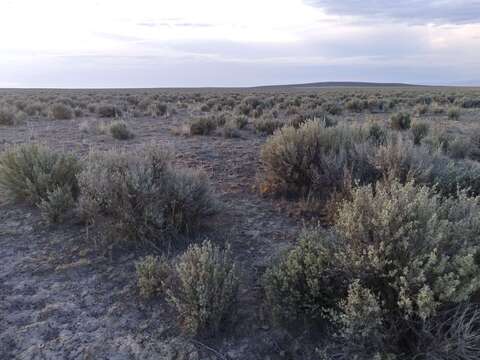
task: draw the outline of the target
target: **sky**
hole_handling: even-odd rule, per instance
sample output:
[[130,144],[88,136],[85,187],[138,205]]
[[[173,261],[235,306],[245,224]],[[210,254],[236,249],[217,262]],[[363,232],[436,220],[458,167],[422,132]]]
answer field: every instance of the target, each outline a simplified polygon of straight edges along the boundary
[[0,87],[52,87],[65,88],[160,87],[247,86],[325,81],[365,81],[449,85],[480,85],[480,0],[344,0],[51,0],[0,0]]

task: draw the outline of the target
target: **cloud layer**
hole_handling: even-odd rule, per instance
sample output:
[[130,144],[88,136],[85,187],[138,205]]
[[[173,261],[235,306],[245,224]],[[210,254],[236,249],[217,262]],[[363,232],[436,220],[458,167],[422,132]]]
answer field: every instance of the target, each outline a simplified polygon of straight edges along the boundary
[[477,0],[399,0],[395,1],[387,0],[306,0],[306,3],[323,9],[328,13],[339,15],[380,19],[384,21],[389,20],[393,20],[407,23],[420,24],[432,23],[439,24],[465,24],[480,23],[480,2]]

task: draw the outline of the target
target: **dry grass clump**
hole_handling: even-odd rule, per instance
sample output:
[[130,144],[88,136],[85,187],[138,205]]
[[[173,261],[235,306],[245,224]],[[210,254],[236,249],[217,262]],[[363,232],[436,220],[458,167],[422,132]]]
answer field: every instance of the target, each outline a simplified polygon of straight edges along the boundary
[[134,133],[129,129],[128,125],[125,121],[121,120],[116,120],[118,121],[113,121],[108,127],[109,131],[113,138],[120,140],[128,140],[133,138],[134,137]]
[[4,198],[15,201],[25,201],[30,204],[39,206],[44,212],[47,218],[53,222],[60,221],[65,211],[71,207],[79,192],[76,175],[81,171],[79,161],[71,155],[54,151],[45,146],[36,144],[28,144],[13,147],[3,152],[0,157],[0,193]]
[[154,243],[158,245],[168,245],[179,235],[192,235],[204,224],[206,219],[215,213],[216,204],[205,175],[197,171],[174,168],[170,154],[163,149],[150,146],[142,150],[131,153],[121,152],[91,152],[84,169],[78,177],[80,186],[79,211],[83,219],[91,224],[103,218],[107,236],[118,241],[126,241],[133,244],[144,243]]
[[[433,335],[426,325],[435,324],[447,312],[473,300],[480,288],[480,254],[477,240],[480,234],[480,198],[470,198],[463,191],[455,197],[443,198],[430,188],[392,181],[377,184],[374,190],[371,186],[359,187],[353,191],[351,200],[342,202],[334,228],[329,233],[319,228],[307,230],[301,235],[299,243],[265,273],[266,300],[275,318],[285,321],[306,321],[313,325],[333,327],[338,336],[339,347],[333,350],[340,359],[362,358],[369,359],[384,354],[411,356],[433,351],[425,338]],[[461,343],[473,345],[472,340],[480,338],[478,323],[469,326],[464,319],[460,328],[455,317],[443,317],[444,323],[438,330],[438,339],[449,346],[449,358],[462,358],[466,348],[452,346]],[[480,347],[469,347],[473,358],[480,356]],[[454,329],[460,330],[453,336]]]
[[181,325],[190,335],[213,335],[218,333],[234,315],[239,282],[236,268],[231,257],[231,252],[229,248],[222,250],[208,241],[200,245],[191,245],[183,255],[181,255],[174,267],[174,278],[173,283],[167,291],[169,301],[178,312]]
[[57,104],[53,104],[50,108],[50,112],[53,119],[58,120],[65,120],[72,119],[74,114],[73,111],[70,106],[66,105],[62,103],[55,103]]
[[450,107],[447,112],[448,119],[450,120],[457,121],[459,120],[461,115],[461,111],[460,108],[456,107]]

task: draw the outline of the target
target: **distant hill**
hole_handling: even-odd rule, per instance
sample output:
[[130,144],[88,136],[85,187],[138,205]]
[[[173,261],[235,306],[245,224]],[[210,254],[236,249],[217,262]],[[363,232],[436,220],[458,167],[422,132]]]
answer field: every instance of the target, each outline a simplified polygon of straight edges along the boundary
[[387,83],[365,82],[315,82],[314,83],[294,84],[276,85],[258,86],[257,88],[313,88],[336,87],[418,87],[424,85],[417,85],[402,83]]

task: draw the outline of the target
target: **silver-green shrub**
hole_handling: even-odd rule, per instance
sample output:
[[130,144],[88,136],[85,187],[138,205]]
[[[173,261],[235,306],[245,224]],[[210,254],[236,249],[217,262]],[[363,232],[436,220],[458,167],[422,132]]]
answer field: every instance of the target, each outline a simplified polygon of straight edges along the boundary
[[72,118],[74,114],[73,111],[70,106],[66,105],[62,103],[57,103],[50,106],[50,114],[53,119],[58,120],[67,120]]
[[109,131],[113,138],[120,140],[127,140],[133,138],[134,136],[133,132],[130,130],[126,122],[122,120],[116,120],[118,121],[114,121],[108,126]]
[[368,132],[364,128],[344,125],[333,127],[327,127],[319,120],[311,120],[301,125],[298,129],[292,126],[284,127],[267,140],[262,149],[261,156],[262,165],[261,169],[262,191],[267,192],[274,192],[289,195],[313,195],[319,198],[330,196],[332,192],[341,189],[347,176],[351,176],[361,182],[369,182],[375,180],[378,175],[370,160],[371,154],[376,146],[369,140]]
[[59,187],[53,190],[48,192],[46,198],[41,200],[40,204],[38,205],[45,220],[50,223],[60,223],[67,219],[71,214],[70,210],[74,208],[75,204],[75,200],[72,194],[72,192],[68,185],[63,187]]
[[203,173],[192,170],[174,168],[170,154],[157,146],[149,146],[144,149],[128,153],[120,151],[92,152],[86,161],[85,168],[79,175],[80,194],[79,203],[79,213],[85,221],[92,223],[101,218],[106,221],[108,232],[114,239],[138,242],[166,242],[176,235],[194,233],[216,209],[216,204],[206,177]]
[[78,185],[76,176],[80,170],[80,162],[72,155],[55,151],[46,146],[32,143],[34,144],[28,144],[12,146],[0,154],[0,195],[7,199],[17,201],[25,201],[33,205],[38,205],[43,201],[48,201],[52,194],[60,189],[65,192],[69,192],[75,199],[78,194]]
[[[414,333],[447,310],[472,301],[480,289],[480,197],[469,197],[464,190],[451,197],[444,197],[427,186],[415,186],[411,181],[404,184],[391,179],[374,186],[364,186],[353,190],[351,200],[344,201],[340,207],[335,225],[331,232],[316,228],[304,231],[297,245],[266,272],[265,283],[266,297],[274,316],[282,313],[289,321],[304,317],[318,324],[328,322],[336,326],[342,343],[349,344],[350,350],[370,357],[384,349],[398,354],[412,349],[404,348],[405,343],[417,344],[424,340]],[[345,358],[355,358],[350,352]]]
[[156,295],[165,293],[169,277],[170,278],[172,269],[170,264],[165,257],[159,257],[148,255],[140,261],[136,263],[136,268],[137,280],[140,296],[146,299],[152,298]]
[[181,324],[187,333],[194,335],[200,334],[204,335],[217,333],[234,316],[239,282],[237,271],[231,257],[231,252],[229,248],[223,250],[207,241],[200,245],[191,245],[185,253],[181,255],[176,264],[174,270],[176,279],[167,291],[169,301],[177,310]]

